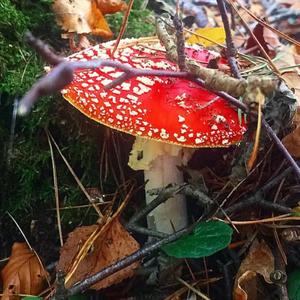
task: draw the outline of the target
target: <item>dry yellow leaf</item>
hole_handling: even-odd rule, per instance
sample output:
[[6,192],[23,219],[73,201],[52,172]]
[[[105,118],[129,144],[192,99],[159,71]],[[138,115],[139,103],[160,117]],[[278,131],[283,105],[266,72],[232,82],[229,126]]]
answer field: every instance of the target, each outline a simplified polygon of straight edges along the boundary
[[[210,28],[206,27],[208,28],[199,28],[195,30],[195,33],[199,35],[198,36],[194,34],[190,36],[187,40],[187,43],[191,45],[198,44],[202,45],[206,47],[211,46],[217,44],[221,44],[225,43],[226,37],[225,31],[223,27],[218,27]],[[205,39],[208,38],[209,40]]]

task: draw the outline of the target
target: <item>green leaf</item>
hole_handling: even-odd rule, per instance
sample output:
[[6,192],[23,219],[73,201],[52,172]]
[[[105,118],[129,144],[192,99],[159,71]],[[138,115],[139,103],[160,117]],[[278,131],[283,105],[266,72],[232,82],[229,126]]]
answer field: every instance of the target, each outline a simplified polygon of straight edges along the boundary
[[43,300],[43,298],[42,297],[34,296],[25,296],[27,297],[23,297],[22,300]]
[[212,255],[216,252],[221,250],[229,244],[231,240],[232,230],[230,226],[223,222],[215,220],[204,222],[198,224],[194,230],[192,234],[185,236],[174,242],[166,245],[161,248],[170,256],[173,256],[177,258],[198,258]]
[[289,299],[292,300],[300,300],[300,269],[297,269],[288,275],[288,291]]

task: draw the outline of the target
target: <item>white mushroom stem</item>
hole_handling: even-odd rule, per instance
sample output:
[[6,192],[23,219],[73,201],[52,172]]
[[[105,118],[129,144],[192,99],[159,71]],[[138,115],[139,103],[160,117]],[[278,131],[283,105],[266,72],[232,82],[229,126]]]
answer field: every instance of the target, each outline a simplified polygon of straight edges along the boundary
[[[183,184],[183,175],[178,167],[186,164],[191,155],[193,150],[178,146],[137,137],[132,149],[129,161],[129,166],[135,170],[144,170],[144,178],[148,181],[145,187],[146,199],[147,204],[151,202],[156,196],[149,193],[152,189],[163,188],[169,184]],[[155,230],[166,233],[172,233],[187,226],[188,222],[187,216],[186,201],[184,195],[176,195],[160,205],[149,214],[147,219],[149,228]]]

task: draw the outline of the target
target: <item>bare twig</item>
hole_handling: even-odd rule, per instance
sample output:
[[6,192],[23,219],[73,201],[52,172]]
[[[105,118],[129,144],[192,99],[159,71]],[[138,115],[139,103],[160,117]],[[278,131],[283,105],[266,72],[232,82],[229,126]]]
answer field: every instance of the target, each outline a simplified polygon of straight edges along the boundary
[[[300,178],[300,169],[297,163],[296,162],[282,143],[274,131],[270,126],[265,120],[266,119],[262,119],[262,124],[272,140],[281,153],[285,158],[293,169],[299,180]],[[233,105],[238,108],[242,110],[246,113],[250,113],[250,112],[247,105],[238,100],[227,93],[223,92],[215,92],[215,93],[228,101]],[[200,85],[204,86],[204,82],[200,79],[196,79],[195,81]]]
[[258,39],[249,27],[247,23],[243,17],[238,10],[236,6],[233,2],[232,0],[226,0],[228,1],[235,12],[239,17],[243,24],[245,28],[249,34],[251,36],[258,46],[263,55],[266,59],[268,62],[268,63],[275,73],[280,76],[281,72],[273,62],[268,54],[264,48],[261,44]]
[[[186,68],[193,76],[203,80],[206,88],[215,91],[223,91],[235,97],[244,96],[246,103],[253,102],[253,87],[259,87],[263,94],[267,95],[277,87],[277,79],[265,78],[249,77],[247,80],[234,78],[218,70],[206,68],[191,58],[186,58]],[[166,57],[176,63],[178,62],[177,47],[174,41],[174,36],[170,34],[168,29],[172,26],[167,21],[161,18],[157,18],[156,23],[156,30],[159,39],[166,49]]]
[[58,300],[64,300],[68,298],[67,295],[67,290],[65,287],[65,274],[62,273],[64,272],[58,271],[56,275],[56,282],[55,299]]
[[146,70],[134,68],[128,66],[118,62],[110,60],[93,60],[91,61],[83,61],[69,62],[65,61],[54,67],[48,75],[41,78],[25,95],[21,100],[19,104],[18,113],[20,115],[25,115],[29,113],[32,106],[40,97],[50,95],[59,91],[74,80],[74,72],[78,69],[92,69],[107,66],[114,67],[123,70],[123,74],[105,87],[107,89],[111,89],[132,77],[143,76],[161,76],[183,78],[189,78],[190,74],[186,72],[182,72],[158,70]]
[[60,242],[60,245],[62,248],[63,244],[63,239],[61,222],[60,211],[60,206],[59,195],[58,186],[57,173],[56,166],[53,149],[51,141],[47,130],[46,132],[50,151],[52,166],[53,177],[53,181],[55,196],[56,212],[58,229]]
[[121,28],[118,36],[114,47],[112,52],[112,56],[113,56],[118,47],[119,44],[125,32],[127,25],[129,17],[134,1],[135,0],[130,0],[128,4],[128,6],[123,18],[122,25],[121,23]]
[[26,32],[25,35],[25,39],[29,46],[36,51],[43,60],[50,64],[54,66],[58,64],[63,62],[65,60],[62,56],[57,55],[52,51],[48,45],[40,40],[35,38],[31,33],[32,32]]
[[241,8],[245,11],[253,18],[259,23],[264,26],[271,30],[271,31],[275,33],[282,38],[298,46],[300,46],[300,42],[294,39],[280,31],[276,29],[264,21],[259,18],[253,13],[248,9],[239,2],[241,1],[237,1],[237,2]]
[[291,155],[290,154],[276,134],[267,122],[263,118],[262,123],[263,125],[273,141],[282,154],[291,166],[295,172],[298,178],[299,180],[300,178],[300,169],[298,165]]
[[222,19],[226,35],[227,54],[228,58],[229,65],[231,69],[231,71],[235,78],[242,79],[236,60],[237,52],[233,42],[230,26],[225,5],[224,0],[217,0],[218,6]]
[[284,178],[290,174],[293,169],[292,167],[289,167],[279,175],[272,179],[257,191],[252,197],[248,197],[240,201],[236,204],[232,205],[226,209],[225,210],[226,214],[231,214],[235,212],[244,210],[254,205],[256,205],[274,212],[285,213],[283,214],[290,213],[291,213],[292,210],[288,207],[283,206],[276,203],[273,203],[268,201],[264,199],[264,195],[274,187]]
[[153,210],[158,206],[177,194],[183,194],[199,201],[205,208],[213,204],[213,201],[199,189],[195,188],[188,184],[183,184],[179,185],[171,185],[163,189],[153,190],[153,194],[157,194],[159,195],[144,208],[134,215],[128,223],[127,228],[131,229],[133,224],[136,224],[140,220],[146,216]]
[[150,229],[140,226],[139,225],[131,223],[124,227],[129,231],[139,233],[146,236],[151,237],[159,238],[163,238],[169,235],[165,234],[165,233]]
[[74,171],[63,154],[60,149],[50,132],[48,132],[48,135],[50,139],[60,155],[70,172],[74,178],[79,187],[82,191],[95,210],[101,219],[103,216],[103,215],[97,205],[96,205],[91,197],[79,179],[76,175]]
[[131,228],[130,227],[130,224],[132,224],[136,223],[144,217],[146,216],[153,210],[162,203],[163,203],[173,196],[179,193],[183,188],[183,186],[174,185],[171,186],[166,188],[161,191],[157,197],[153,200],[143,209],[134,215],[128,223],[127,227]]
[[34,251],[34,250],[29,242],[29,241],[23,231],[14,217],[7,211],[6,213],[8,214],[8,215],[12,220],[15,224],[18,229],[23,237],[30,250]]
[[176,13],[173,18],[173,22],[175,29],[176,40],[177,46],[178,64],[180,71],[186,71],[185,54],[185,43],[183,33],[183,27],[182,22],[179,17],[178,13]]
[[176,279],[185,286],[192,291],[202,299],[206,300],[210,300],[210,298],[208,297],[199,290],[194,287],[190,284],[178,277]]

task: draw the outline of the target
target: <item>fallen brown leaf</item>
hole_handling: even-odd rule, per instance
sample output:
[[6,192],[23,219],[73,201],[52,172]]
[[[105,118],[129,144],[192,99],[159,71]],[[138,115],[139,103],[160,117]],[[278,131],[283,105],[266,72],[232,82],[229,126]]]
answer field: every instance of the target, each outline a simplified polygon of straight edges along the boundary
[[258,300],[257,296],[259,291],[258,286],[257,276],[258,274],[263,276],[265,281],[269,283],[273,283],[270,280],[270,274],[274,269],[274,258],[271,250],[264,241],[260,242],[256,240],[252,243],[248,254],[241,264],[236,277],[234,286],[233,295],[234,300]]
[[[275,54],[274,48],[278,47],[280,44],[278,37],[276,40],[276,35],[264,26],[258,23],[253,30],[253,34],[259,42],[262,47],[268,55],[272,58],[276,55]],[[255,39],[254,39],[251,35],[247,41],[245,49],[250,49],[248,50],[254,49],[249,53],[251,53],[258,56],[263,56],[261,50],[258,46],[257,48],[257,43]]]
[[[117,218],[114,218],[106,228],[97,238],[89,249],[88,254],[82,259],[73,275],[66,284],[67,289],[75,283],[83,279],[96,273],[126,256],[131,254],[139,249],[139,245],[130,234],[126,231]],[[57,269],[62,271],[67,274],[72,266],[78,252],[90,236],[92,234],[99,229],[99,225],[79,227],[69,234],[69,237],[61,250],[61,254]],[[118,283],[134,275],[134,270],[138,267],[139,263],[134,263],[126,268],[115,273],[92,286],[91,288],[98,290]]]
[[295,1],[291,6],[290,9],[292,10],[296,10],[294,11],[300,10],[300,5],[299,1]]
[[[289,134],[282,139],[284,145],[292,156],[296,157],[300,157],[300,100],[300,83],[299,68],[295,68],[284,71],[281,76],[284,80],[287,85],[294,93],[297,100],[297,109],[295,115],[293,119],[293,124],[295,125],[295,129]],[[284,46],[278,54],[278,56],[281,58],[275,62],[276,66],[280,68],[284,68],[296,65],[297,52],[295,48],[293,47]]]
[[[277,55],[278,59],[274,62],[276,66],[280,69],[287,68],[294,66],[298,63],[296,63],[297,53],[296,48],[287,46],[281,46],[280,50]],[[300,106],[300,83],[299,68],[290,68],[292,69],[287,69],[282,71],[282,75],[281,75],[284,80],[289,88],[293,90],[295,95],[297,99],[297,106]]]
[[290,6],[294,4],[294,2],[295,4],[297,0],[278,0],[276,1],[280,4],[286,4],[284,5]]
[[300,47],[295,45],[292,46],[292,51],[294,55],[295,62],[296,64],[300,64]]
[[282,78],[283,78],[287,85],[294,93],[296,97],[297,101],[297,106],[300,106],[300,77],[297,71],[298,70],[294,71],[285,72],[282,74]]
[[300,107],[298,107],[297,110],[297,112],[295,116],[293,121],[296,126],[296,129],[282,139],[282,141],[284,145],[292,156],[299,158],[300,156],[300,111]]
[[268,45],[270,45],[272,48],[273,49],[280,47],[282,44],[280,42],[278,35],[276,34],[272,31],[266,27],[264,27],[263,34],[264,39]]
[[31,250],[26,243],[14,243],[12,248],[12,252],[8,263],[3,269],[1,273],[3,284],[3,293],[2,300],[16,300],[21,298],[17,294],[39,295],[45,287],[46,281],[48,274],[42,266],[34,251]]

